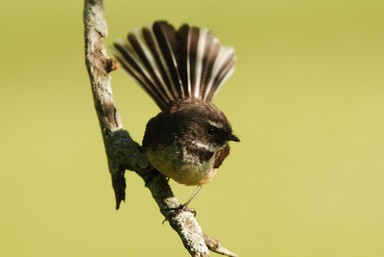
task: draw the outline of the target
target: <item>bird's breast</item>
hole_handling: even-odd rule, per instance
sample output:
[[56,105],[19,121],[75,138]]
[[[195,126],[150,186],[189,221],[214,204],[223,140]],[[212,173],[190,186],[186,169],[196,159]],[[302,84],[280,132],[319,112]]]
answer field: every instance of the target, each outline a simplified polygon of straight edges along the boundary
[[185,146],[175,145],[169,146],[160,145],[152,146],[148,146],[146,149],[146,154],[152,166],[158,170],[162,174],[175,180],[176,182],[187,185],[202,185],[211,181],[216,174],[217,170],[213,168],[214,165],[215,153],[201,147],[191,147],[195,144],[189,144]]

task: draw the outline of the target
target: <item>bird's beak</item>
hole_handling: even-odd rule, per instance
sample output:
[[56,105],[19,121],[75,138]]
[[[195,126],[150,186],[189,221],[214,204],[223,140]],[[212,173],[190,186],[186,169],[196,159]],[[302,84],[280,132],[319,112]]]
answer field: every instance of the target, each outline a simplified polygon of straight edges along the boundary
[[229,141],[240,142],[240,140],[237,136],[233,135],[230,135],[228,139]]

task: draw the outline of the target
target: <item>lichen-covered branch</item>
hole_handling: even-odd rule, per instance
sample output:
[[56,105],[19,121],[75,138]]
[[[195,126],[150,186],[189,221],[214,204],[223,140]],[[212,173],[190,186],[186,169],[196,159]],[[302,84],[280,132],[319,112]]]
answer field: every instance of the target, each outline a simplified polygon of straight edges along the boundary
[[[170,217],[168,220],[173,229],[178,233],[185,247],[189,252],[191,256],[209,256],[209,252],[208,247],[212,250],[225,255],[232,256],[237,256],[227,254],[218,242],[216,244],[207,239],[213,239],[203,234],[203,233],[192,213],[188,212],[183,212],[176,216],[172,216],[172,208],[179,207],[180,204],[173,194],[166,178],[153,169],[149,163],[139,144],[132,140],[128,132],[123,127],[119,113],[114,103],[109,73],[117,68],[116,62],[108,57],[104,45],[104,40],[107,35],[107,25],[104,16],[103,0],[84,0],[84,24],[85,28],[84,32],[85,42],[85,60],[90,79],[94,102],[101,129],[108,161],[109,170],[111,174],[113,187],[115,192],[116,202],[116,208],[118,209],[121,202],[125,200],[125,180],[124,175],[126,168],[135,172],[144,180],[146,186],[150,191],[165,218]],[[211,247],[219,244],[221,248]]]

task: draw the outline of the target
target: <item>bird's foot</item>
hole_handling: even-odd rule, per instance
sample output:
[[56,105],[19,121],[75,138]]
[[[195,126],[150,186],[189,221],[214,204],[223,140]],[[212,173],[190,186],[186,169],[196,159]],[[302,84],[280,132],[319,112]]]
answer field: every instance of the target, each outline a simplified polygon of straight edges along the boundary
[[165,223],[163,222],[168,221],[176,217],[185,211],[190,212],[194,215],[194,217],[196,216],[196,212],[194,208],[188,208],[188,204],[182,204],[175,208],[167,208],[167,211],[170,211],[170,213],[162,223]]

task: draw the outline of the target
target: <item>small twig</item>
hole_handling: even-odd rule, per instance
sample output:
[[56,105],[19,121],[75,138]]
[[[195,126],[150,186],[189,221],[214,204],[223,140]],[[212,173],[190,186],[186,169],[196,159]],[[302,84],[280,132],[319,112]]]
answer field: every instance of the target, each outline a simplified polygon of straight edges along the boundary
[[205,234],[203,234],[204,239],[207,246],[211,251],[227,256],[232,257],[239,257],[236,254],[223,247],[220,242],[216,239]]
[[[128,132],[123,127],[119,113],[114,103],[109,72],[113,71],[118,67],[116,62],[108,57],[104,45],[104,40],[107,35],[107,27],[104,15],[103,0],[85,0],[84,7],[84,12],[85,60],[91,83],[94,102],[101,129],[108,161],[109,170],[111,174],[113,187],[115,192],[116,202],[116,208],[118,209],[121,202],[125,200],[125,181],[124,174],[126,169],[136,172],[144,181],[147,188],[151,191],[152,195],[165,218],[170,217],[171,210],[179,206],[180,204],[173,194],[166,178],[153,169],[149,163],[139,144],[132,140]],[[185,247],[189,252],[191,256],[209,256],[208,246],[213,251],[230,256],[237,256],[221,247],[219,243],[214,244],[211,238],[204,235],[194,216],[188,212],[184,212],[168,220],[170,225],[179,235]]]

